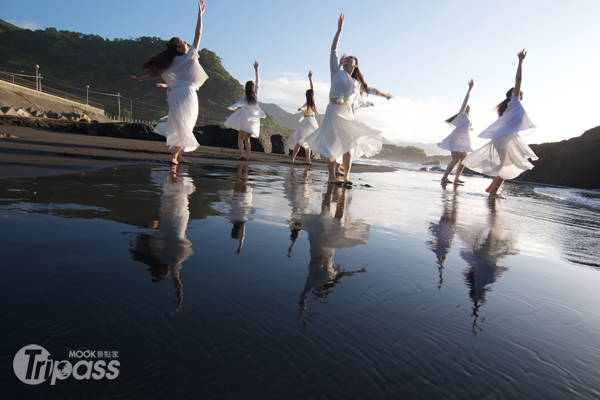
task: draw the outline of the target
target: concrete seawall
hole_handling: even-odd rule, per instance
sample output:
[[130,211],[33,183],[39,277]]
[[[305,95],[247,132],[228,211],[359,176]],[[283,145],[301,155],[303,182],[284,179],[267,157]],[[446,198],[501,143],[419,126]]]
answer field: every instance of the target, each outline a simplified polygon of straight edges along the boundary
[[0,106],[7,106],[27,109],[31,108],[43,111],[51,111],[58,114],[65,113],[69,113],[75,110],[82,111],[89,116],[90,119],[102,122],[110,122],[111,120],[104,115],[104,111],[97,108],[48,94],[0,80]]

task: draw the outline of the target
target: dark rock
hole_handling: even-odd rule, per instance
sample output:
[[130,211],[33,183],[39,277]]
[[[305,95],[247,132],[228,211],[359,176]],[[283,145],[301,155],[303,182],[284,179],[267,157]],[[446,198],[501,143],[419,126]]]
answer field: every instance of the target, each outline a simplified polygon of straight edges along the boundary
[[587,189],[600,189],[600,126],[584,132],[581,136],[558,142],[529,145],[540,159],[532,162],[534,168],[521,174],[516,180],[565,186]]
[[271,152],[277,154],[286,154],[286,150],[288,149],[287,144],[287,139],[280,135],[272,135],[270,139],[271,143]]

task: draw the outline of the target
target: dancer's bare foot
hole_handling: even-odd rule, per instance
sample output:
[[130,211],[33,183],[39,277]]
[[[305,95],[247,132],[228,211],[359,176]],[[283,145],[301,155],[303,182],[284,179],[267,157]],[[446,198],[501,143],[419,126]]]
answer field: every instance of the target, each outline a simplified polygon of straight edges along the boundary
[[484,190],[487,192],[488,193],[492,193],[492,186],[490,186]]
[[191,161],[188,160],[180,156],[179,157],[176,161],[180,162],[178,163],[191,164]]
[[176,158],[172,158],[169,162],[169,163],[174,165],[178,165],[178,162]]
[[311,162],[309,161],[305,161],[304,164],[311,165]]
[[452,183],[452,181],[450,181],[450,180],[446,178],[442,178],[441,181],[445,183]]
[[454,182],[455,183],[461,184],[465,183],[464,181],[459,179],[455,179]]

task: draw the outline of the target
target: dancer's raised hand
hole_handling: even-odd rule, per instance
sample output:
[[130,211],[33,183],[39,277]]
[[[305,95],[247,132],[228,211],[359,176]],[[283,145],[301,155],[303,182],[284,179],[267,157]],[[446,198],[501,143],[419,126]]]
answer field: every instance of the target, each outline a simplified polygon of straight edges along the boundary
[[255,70],[257,71],[259,66],[258,60],[257,62],[256,59],[253,65]]

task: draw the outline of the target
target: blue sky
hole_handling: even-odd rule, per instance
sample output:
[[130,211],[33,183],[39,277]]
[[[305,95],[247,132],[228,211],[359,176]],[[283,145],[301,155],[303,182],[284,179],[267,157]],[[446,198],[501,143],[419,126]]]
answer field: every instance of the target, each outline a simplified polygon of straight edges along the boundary
[[[358,118],[382,130],[391,141],[440,142],[451,130],[441,121],[459,111],[470,78],[476,82],[470,100],[474,147],[486,142],[475,137],[496,118],[493,109],[513,84],[517,63],[516,52],[525,47],[528,52],[524,65],[523,91],[525,95],[523,104],[538,129],[525,139],[530,143],[552,142],[578,136],[586,130],[600,125],[600,53],[598,49],[600,1],[509,0],[501,2],[483,1],[426,1],[416,2],[373,0],[369,2],[329,0],[316,2],[207,0],[201,46],[216,52],[222,59],[224,67],[241,83],[253,78],[252,62],[259,60],[262,84],[259,101],[278,104],[290,112],[303,105],[304,91],[308,88],[307,71],[312,68],[316,85],[318,109],[325,111],[329,86],[328,56],[339,13],[347,14],[338,50],[358,57],[361,69],[370,85],[396,96],[390,101],[374,97],[375,107],[359,111]],[[156,36],[166,39],[175,36],[192,41],[197,13],[197,2],[178,0],[81,1],[63,0],[53,1],[29,0],[25,8],[22,2],[3,2],[0,18],[19,26],[34,29],[52,27],[110,38],[133,38],[143,36]]]

